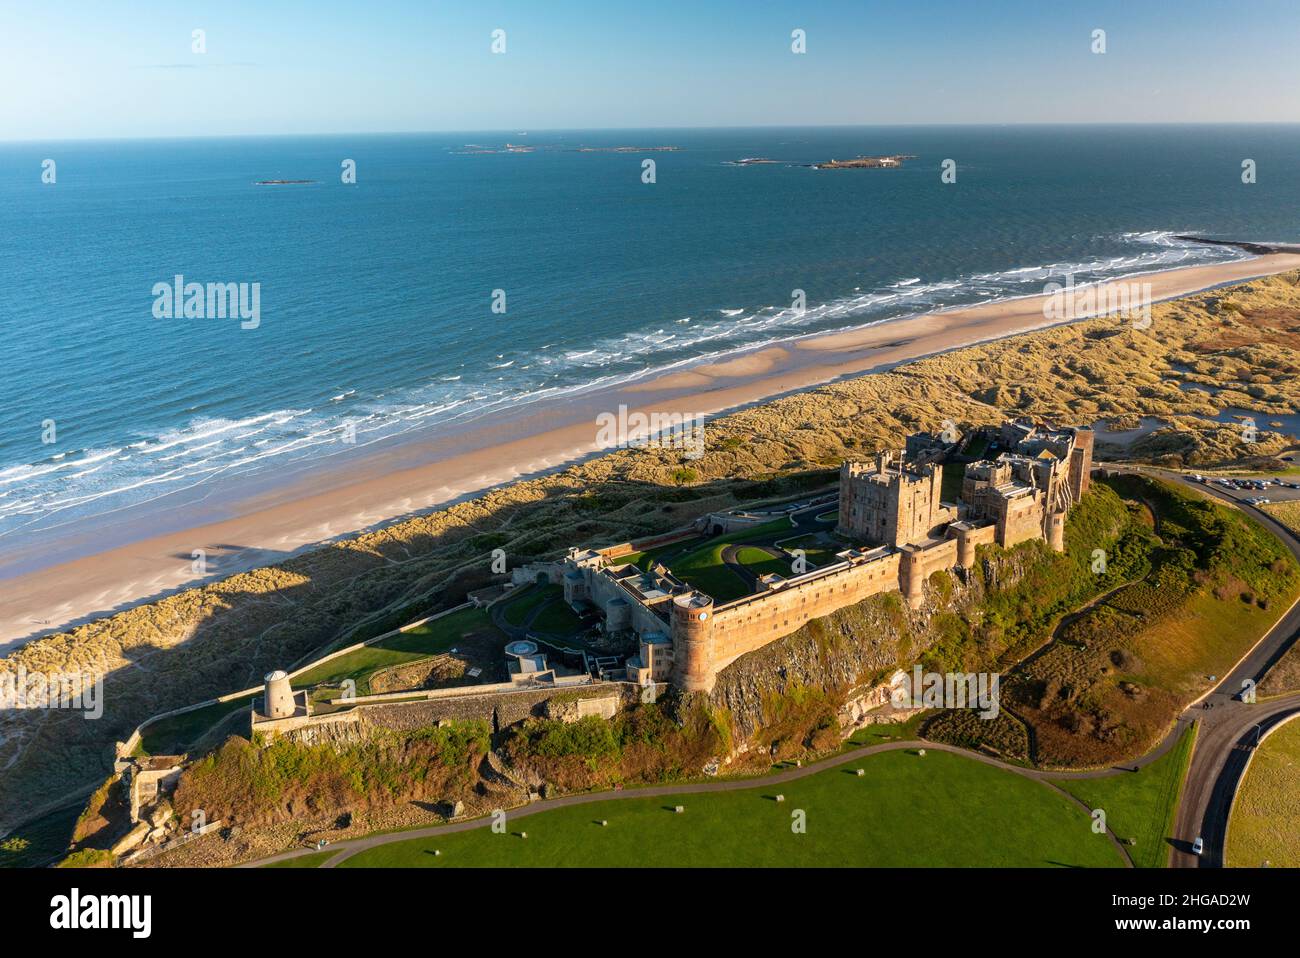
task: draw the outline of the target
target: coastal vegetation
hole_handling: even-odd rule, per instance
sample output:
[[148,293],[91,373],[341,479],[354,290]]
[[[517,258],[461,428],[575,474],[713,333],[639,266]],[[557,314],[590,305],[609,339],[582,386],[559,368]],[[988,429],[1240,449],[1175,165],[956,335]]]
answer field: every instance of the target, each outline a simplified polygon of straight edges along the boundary
[[640,704],[608,720],[593,715],[570,724],[559,720],[531,719],[509,731],[501,748],[513,769],[527,779],[544,782],[563,791],[583,791],[627,784],[644,784],[671,781],[698,774],[703,765],[726,750],[727,731],[700,701],[689,702],[674,715],[660,704]]
[[238,827],[280,824],[319,814],[351,814],[381,805],[417,801],[447,802],[466,798],[477,779],[476,769],[488,747],[489,731],[485,722],[452,722],[405,731],[382,730],[360,743],[307,745],[283,737],[266,744],[232,736],[220,748],[186,768],[174,792],[173,807],[181,821],[190,822],[192,813],[200,810],[207,819]]
[[[710,421],[706,453],[689,464],[695,478],[683,479],[680,451],[654,448],[621,450],[433,512],[30,642],[0,661],[0,669],[50,672],[91,669],[103,673],[105,712],[100,722],[70,722],[45,712],[8,712],[1,718],[0,759],[8,786],[0,797],[0,830],[87,793],[110,771],[113,745],[149,716],[256,684],[266,672],[377,635],[426,614],[461,603],[467,592],[493,582],[491,549],[503,548],[512,566],[561,554],[572,543],[599,545],[665,532],[711,511],[826,486],[840,460],[901,443],[903,434],[951,420],[963,426],[997,423],[1007,415],[1047,416],[1063,423],[1132,425],[1145,415],[1164,424],[1124,446],[1099,444],[1099,455],[1207,468],[1274,459],[1289,443],[1267,427],[1269,416],[1300,407],[1300,274],[1291,273],[1155,305],[1149,329],[1103,317],[945,353],[884,372],[789,396]],[[1241,588],[1192,541],[1210,528],[1158,533],[1190,602],[1162,637],[1123,636],[1141,669],[1114,662],[1100,679],[1072,683],[1065,699],[1093,709],[1091,731],[1061,733],[1083,739],[1107,733],[1107,715],[1124,705],[1122,681],[1145,686],[1149,696],[1172,707],[1194,675],[1230,655],[1233,633],[1212,631],[1233,625],[1257,630],[1279,610],[1283,595],[1240,575]],[[1016,624],[1009,606],[991,646],[1023,645],[1034,628]],[[1226,409],[1249,409],[1262,425],[1254,442],[1245,443],[1240,422],[1220,417]],[[1203,543],[1228,549],[1253,541],[1245,532],[1225,527]],[[1078,665],[1068,653],[1050,656],[1062,678]],[[1047,754],[1064,759],[1073,753],[1058,734]],[[1116,604],[1105,613],[1133,621],[1132,610]],[[1127,742],[1135,749],[1154,729],[1138,729]],[[1029,595],[1016,606],[1032,616],[1036,606]],[[1190,652],[1189,668],[1177,669],[1178,656]]]
[[[507,821],[506,833],[494,834],[487,826],[460,833],[384,844],[344,859],[343,867],[941,867],[1119,867],[1123,859],[1107,836],[1094,834],[1084,811],[1059,792],[1027,778],[956,755],[932,751],[924,756],[902,750],[879,754],[774,787],[648,798],[629,797],[546,811]],[[800,812],[807,830],[794,830]]]
[[[1300,569],[1287,549],[1257,523],[1237,511],[1168,483],[1139,476],[1121,476],[1099,483],[1072,514],[1066,531],[1067,552],[1054,556],[1034,542],[1016,548],[1037,558],[1012,589],[989,588],[981,617],[953,623],[951,648],[984,651],[985,667],[1008,669],[1002,680],[1002,715],[987,723],[960,709],[942,713],[925,727],[929,737],[1047,766],[1088,767],[1134,757],[1154,746],[1188,702],[1203,690],[1210,675],[1224,673],[1300,593]],[[922,658],[939,671],[971,660],[932,652]]]
[[1227,837],[1226,864],[1231,867],[1259,867],[1266,861],[1270,867],[1300,868],[1300,804],[1295,800],[1300,791],[1300,720],[1292,719],[1270,734],[1255,751],[1232,808]]
[[1130,856],[1137,867],[1161,868],[1166,866],[1182,786],[1195,744],[1196,729],[1194,725],[1184,730],[1172,747],[1164,755],[1133,773],[1124,773],[1096,778],[1055,780],[1058,786],[1076,796],[1092,809],[1105,811],[1107,826],[1127,845]]

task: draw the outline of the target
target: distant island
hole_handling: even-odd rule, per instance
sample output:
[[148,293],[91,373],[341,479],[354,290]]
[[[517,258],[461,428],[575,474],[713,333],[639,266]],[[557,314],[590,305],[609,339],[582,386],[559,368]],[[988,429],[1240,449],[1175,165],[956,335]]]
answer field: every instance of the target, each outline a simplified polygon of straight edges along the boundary
[[464,148],[452,151],[454,155],[478,155],[508,153],[530,153],[540,151],[552,152],[556,151],[588,153],[630,153],[667,152],[679,151],[681,147],[673,145],[644,147],[633,146],[593,147],[588,146],[566,147],[555,144],[524,145],[511,143],[506,143],[503,149],[474,144],[466,144]]
[[577,147],[576,152],[599,153],[609,152],[616,153],[664,152],[679,151],[681,147],[668,145],[670,146],[639,147],[633,146],[601,147]]
[[833,159],[828,162],[812,164],[815,169],[862,169],[885,168],[899,168],[905,160],[916,159],[914,155],[898,155],[870,156],[862,156],[849,160],[839,160]]
[[256,181],[255,185],[289,185],[312,184],[318,181],[303,179],[271,179],[267,180]]
[[775,164],[781,161],[769,158],[761,157],[750,157],[737,160],[729,161],[729,165],[740,166],[744,166],[768,164]]

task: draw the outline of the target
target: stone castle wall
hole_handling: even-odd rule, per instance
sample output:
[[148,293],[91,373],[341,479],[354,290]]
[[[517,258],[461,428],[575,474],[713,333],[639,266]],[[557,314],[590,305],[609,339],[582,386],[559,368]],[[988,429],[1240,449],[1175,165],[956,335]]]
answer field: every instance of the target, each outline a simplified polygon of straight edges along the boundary
[[485,721],[494,732],[529,718],[553,718],[568,721],[595,714],[610,718],[637,701],[643,690],[629,683],[609,682],[573,689],[545,689],[462,695],[426,700],[360,705],[345,711],[311,716],[276,731],[275,735],[304,744],[348,744],[364,741],[378,730],[409,731],[438,724],[442,721]]
[[[845,606],[855,604],[877,593],[899,590],[900,553],[893,552],[872,560],[822,572],[813,572],[778,589],[746,597],[719,608],[674,609],[673,636],[676,681],[687,690],[710,690],[717,672],[741,656],[799,629],[811,619],[819,618]],[[708,617],[702,620],[697,617],[702,612]]]

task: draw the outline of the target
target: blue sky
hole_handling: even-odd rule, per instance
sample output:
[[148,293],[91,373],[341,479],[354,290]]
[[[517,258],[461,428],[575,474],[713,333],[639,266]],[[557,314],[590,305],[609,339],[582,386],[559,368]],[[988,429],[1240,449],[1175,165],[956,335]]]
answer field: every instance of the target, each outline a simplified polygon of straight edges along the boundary
[[[1055,0],[868,0],[791,3],[729,0],[450,2],[435,0],[110,0],[0,0],[0,140],[285,133],[907,123],[1300,121],[1294,48],[1300,36],[1300,4],[1292,0],[1136,0],[1062,3]],[[790,53],[790,32],[806,30],[807,54]],[[491,32],[506,30],[506,54],[490,53]],[[1090,52],[1091,32],[1106,30],[1107,53]],[[191,33],[206,30],[207,53],[191,52]]]

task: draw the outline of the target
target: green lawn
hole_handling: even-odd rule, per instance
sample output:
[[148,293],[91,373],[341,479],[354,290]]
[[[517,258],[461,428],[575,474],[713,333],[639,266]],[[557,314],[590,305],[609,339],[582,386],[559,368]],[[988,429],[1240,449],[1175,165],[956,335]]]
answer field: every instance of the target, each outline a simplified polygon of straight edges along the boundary
[[512,626],[522,627],[532,611],[547,602],[557,598],[563,599],[563,588],[558,585],[549,585],[540,587],[534,585],[526,588],[506,603],[503,609],[504,618]]
[[532,623],[532,628],[539,632],[570,636],[577,632],[582,626],[581,621],[562,597],[546,606]]
[[367,694],[369,690],[368,678],[379,669],[409,662],[448,651],[466,634],[487,630],[496,632],[485,609],[468,608],[426,623],[378,643],[326,662],[294,678],[293,685],[297,687],[327,683],[336,684],[350,678],[357,682],[357,694]]
[[[293,678],[292,684],[295,688],[326,683],[336,684],[346,679],[357,681],[357,694],[369,693],[368,677],[380,668],[417,660],[452,648],[465,634],[482,630],[495,630],[485,610],[469,608],[435,620],[321,664]],[[218,722],[235,711],[246,711],[259,692],[233,701],[219,703],[166,719],[145,728],[142,736],[141,751],[145,754],[170,754],[185,751]]]
[[722,552],[727,545],[740,544],[769,538],[791,528],[789,519],[779,519],[752,527],[740,533],[730,533],[710,539],[701,546],[671,563],[671,571],[681,579],[712,597],[718,605],[750,594],[746,585],[739,576],[723,563]]
[[649,571],[656,561],[664,561],[666,557],[676,554],[691,551],[699,547],[706,540],[701,536],[694,536],[647,550],[626,555],[613,560],[613,564],[631,564],[636,565],[644,571]]
[[1181,788],[1190,761],[1195,739],[1195,725],[1185,731],[1174,746],[1163,756],[1135,773],[1123,773],[1100,779],[1057,780],[1056,784],[1082,800],[1092,808],[1105,810],[1108,826],[1120,839],[1135,838],[1137,843],[1128,849],[1136,867],[1166,867],[1169,847],[1166,839],[1171,836]]
[[960,498],[966,465],[962,463],[945,463],[943,467],[940,496],[942,501],[953,503],[957,502]]
[[71,806],[48,814],[15,829],[11,834],[0,840],[0,868],[19,868],[40,867],[63,858],[66,853],[79,817],[82,810],[81,806]]
[[675,562],[672,567],[673,573],[687,583],[711,596],[718,605],[749,594],[749,590],[739,576],[724,564],[721,555],[727,543],[719,543],[695,551]]
[[1300,786],[1300,719],[1292,719],[1265,739],[1255,754],[1234,803],[1229,824],[1226,863],[1232,867],[1259,867],[1265,860],[1273,867],[1300,868]]
[[789,578],[793,574],[791,561],[783,557],[772,556],[766,551],[757,547],[747,546],[738,550],[737,557],[741,564],[752,570],[757,575],[774,574]]
[[[833,768],[782,786],[662,798],[627,798],[558,809],[509,821],[506,834],[494,834],[486,827],[427,839],[412,839],[370,849],[343,861],[344,867],[425,867],[452,866],[525,867],[578,866],[690,867],[729,866],[906,866],[1119,867],[1124,863],[1107,837],[1092,833],[1089,818],[1066,798],[1038,782],[952,754],[889,752]],[[794,811],[806,813],[806,834],[792,832]],[[673,813],[675,804],[685,805],[685,813]],[[853,773],[859,766],[867,771],[861,778]]]
[[837,561],[836,553],[843,550],[843,546],[839,542],[829,543],[818,534],[814,533],[779,541],[779,546],[788,550],[802,549],[808,562],[815,567],[819,567],[831,564]]

